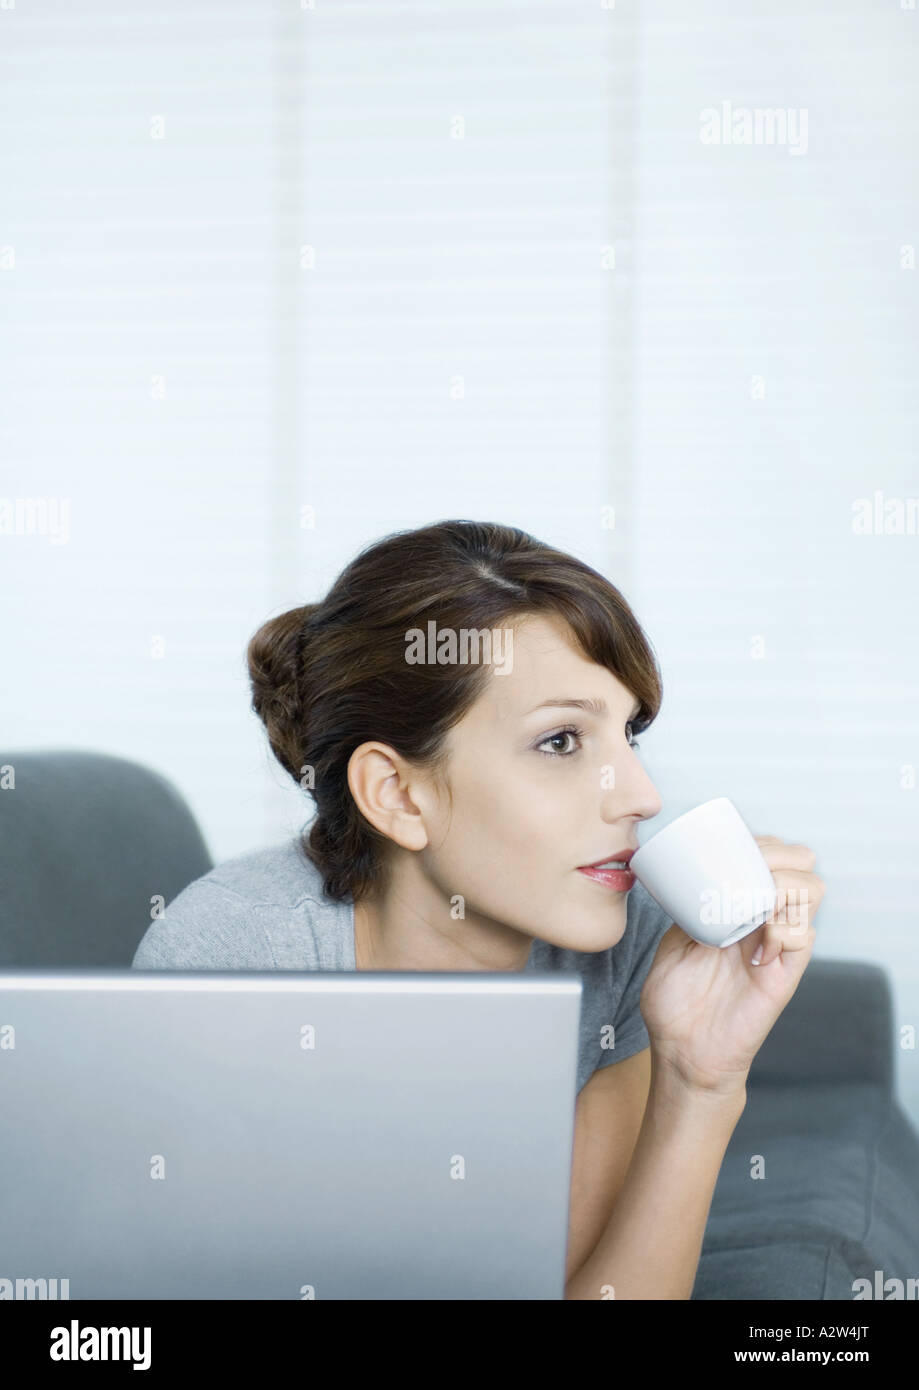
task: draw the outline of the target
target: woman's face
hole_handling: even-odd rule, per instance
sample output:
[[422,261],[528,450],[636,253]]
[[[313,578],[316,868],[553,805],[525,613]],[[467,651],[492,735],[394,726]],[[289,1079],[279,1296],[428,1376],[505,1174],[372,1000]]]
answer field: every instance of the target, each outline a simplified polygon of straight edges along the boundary
[[[447,897],[462,894],[465,918],[499,922],[570,951],[599,951],[614,945],[625,933],[627,895],[586,876],[578,869],[637,847],[636,824],[661,812],[662,801],[629,741],[636,700],[610,671],[583,658],[563,622],[535,616],[514,626],[511,670],[491,677],[483,694],[447,738],[451,757],[446,770],[453,803],[445,796],[433,820],[428,819],[429,843],[421,853],[425,871]],[[604,713],[560,705],[560,700],[604,701]]]

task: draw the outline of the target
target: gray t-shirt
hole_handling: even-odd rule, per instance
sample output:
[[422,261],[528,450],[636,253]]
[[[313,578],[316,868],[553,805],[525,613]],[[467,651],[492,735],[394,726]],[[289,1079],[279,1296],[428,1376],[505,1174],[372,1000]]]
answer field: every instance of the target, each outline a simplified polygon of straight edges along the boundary
[[[353,901],[337,902],[324,895],[321,874],[302,852],[297,836],[276,846],[240,854],[221,863],[181,891],[149,926],[133,958],[132,968],[143,970],[355,970]],[[621,941],[601,952],[575,952],[535,939],[525,969],[579,972],[583,981],[576,1090],[580,1091],[596,1069],[625,1059],[649,1045],[649,1037],[639,1009],[640,992],[669,919],[638,881],[627,895],[627,925]]]

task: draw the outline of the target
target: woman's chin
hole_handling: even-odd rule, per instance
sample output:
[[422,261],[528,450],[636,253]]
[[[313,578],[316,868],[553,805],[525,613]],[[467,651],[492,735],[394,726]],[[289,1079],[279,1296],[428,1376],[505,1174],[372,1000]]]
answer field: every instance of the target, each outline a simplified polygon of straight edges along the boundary
[[546,924],[546,932],[551,931],[551,938],[545,934],[542,939],[559,948],[579,952],[600,952],[618,944],[624,934],[627,922],[625,897],[620,908],[610,907],[601,915],[593,914],[586,918],[582,913],[577,917],[572,913],[566,914],[563,920],[555,924]]

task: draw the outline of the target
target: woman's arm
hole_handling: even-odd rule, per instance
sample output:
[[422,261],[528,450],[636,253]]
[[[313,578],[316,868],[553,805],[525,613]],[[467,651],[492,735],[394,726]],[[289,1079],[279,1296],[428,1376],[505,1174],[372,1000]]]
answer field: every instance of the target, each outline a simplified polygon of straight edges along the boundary
[[647,1106],[626,1177],[617,1195],[612,1214],[591,1254],[566,1281],[565,1299],[688,1300],[691,1296],[711,1201],[724,1153],[746,1103],[746,1088],[724,1091],[689,1085],[656,1055],[652,1044],[652,1074]]
[[745,1106],[747,1076],[758,1049],[793,994],[811,956],[816,935],[813,920],[826,888],[814,871],[816,855],[807,846],[786,843],[773,836],[755,836],[778,889],[772,916],[758,929],[725,949],[701,945],[674,923],[662,937],[641,994],[641,1012],[651,1040],[651,1079],[648,1101],[629,1167],[608,1221],[591,1253],[566,1280],[565,1298],[690,1299],[710,1205],[727,1145]]

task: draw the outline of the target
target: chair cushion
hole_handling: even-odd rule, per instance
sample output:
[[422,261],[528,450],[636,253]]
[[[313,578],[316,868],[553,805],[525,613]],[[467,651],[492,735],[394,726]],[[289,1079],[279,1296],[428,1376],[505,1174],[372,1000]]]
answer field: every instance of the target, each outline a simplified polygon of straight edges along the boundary
[[714,1193],[692,1298],[697,1299],[854,1299],[853,1280],[867,1277],[874,1286],[876,1269],[884,1278],[915,1279],[919,1272],[919,1137],[900,1107],[887,1099],[884,1088],[864,1083],[802,1083],[749,1088],[747,1105],[728,1146]]
[[214,865],[196,820],[177,788],[158,772],[132,761],[94,752],[45,750],[2,753],[0,763],[14,767],[16,788],[0,791],[0,968],[129,968],[138,944],[150,923],[152,899],[161,896],[167,903],[194,879],[208,872]]

